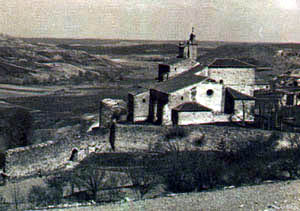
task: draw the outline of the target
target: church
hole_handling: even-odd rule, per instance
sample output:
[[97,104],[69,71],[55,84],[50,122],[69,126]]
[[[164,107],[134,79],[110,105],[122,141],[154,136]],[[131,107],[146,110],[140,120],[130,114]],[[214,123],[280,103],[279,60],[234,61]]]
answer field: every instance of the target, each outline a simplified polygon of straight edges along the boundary
[[179,125],[202,124],[227,123],[237,122],[250,123],[254,121],[253,113],[255,105],[254,91],[261,89],[268,88],[268,84],[258,84],[256,78],[256,66],[237,59],[229,58],[217,58],[210,64],[206,66],[202,66],[197,60],[197,51],[198,45],[196,40],[196,36],[193,29],[188,41],[178,43],[178,56],[166,63],[158,65],[158,82],[148,89],[140,87],[137,91],[128,93],[128,120],[133,123],[146,122],[161,125]]

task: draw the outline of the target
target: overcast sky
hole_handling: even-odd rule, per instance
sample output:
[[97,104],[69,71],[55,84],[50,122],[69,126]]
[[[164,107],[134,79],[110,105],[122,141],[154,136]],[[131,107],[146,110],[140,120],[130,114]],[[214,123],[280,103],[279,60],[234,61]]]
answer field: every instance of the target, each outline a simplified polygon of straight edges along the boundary
[[0,33],[23,37],[47,37],[70,38],[98,38],[123,39],[179,40],[187,39],[193,25],[198,40],[250,41],[287,42],[300,42],[300,4],[300,0],[180,0],[8,0],[0,0]]

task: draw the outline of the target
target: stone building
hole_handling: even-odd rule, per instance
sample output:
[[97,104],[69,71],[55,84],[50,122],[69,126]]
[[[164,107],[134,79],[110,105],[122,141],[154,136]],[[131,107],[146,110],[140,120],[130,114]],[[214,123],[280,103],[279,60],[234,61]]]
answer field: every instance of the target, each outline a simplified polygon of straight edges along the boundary
[[188,74],[166,81],[160,84],[156,87],[150,89],[149,121],[153,123],[160,124],[168,125],[172,124],[172,118],[171,113],[172,109],[186,102],[201,102],[201,105],[209,108],[217,112],[222,112],[223,96],[223,85],[215,82],[207,77],[197,76]]
[[180,105],[172,109],[172,124],[175,125],[180,125],[199,124],[203,124],[214,123],[213,113],[212,110],[195,102],[188,102]]
[[201,71],[195,74],[200,75],[208,77],[226,86],[248,95],[253,96],[253,91],[257,89],[266,88],[267,85],[265,84],[260,85],[256,83],[256,66],[241,61],[237,59],[227,58],[219,58],[221,59],[216,59],[210,64]]
[[266,90],[257,90],[254,95],[256,99],[255,106],[255,121],[258,127],[265,129],[295,130],[294,126],[295,127],[300,127],[300,87],[287,87],[285,88],[281,88]]
[[99,126],[102,127],[110,127],[113,121],[122,122],[127,121],[127,115],[128,117],[127,110],[127,105],[125,101],[120,99],[113,99],[107,98],[101,100],[99,110]]
[[[287,71],[284,73],[280,75],[273,79],[272,84],[273,84],[273,88],[278,88],[295,87],[299,87],[300,85],[300,66],[296,65],[292,65],[292,69]],[[294,67],[296,68],[293,68]]]
[[192,59],[188,58],[175,58],[170,60],[165,63],[159,64],[158,69],[158,80],[160,81],[164,81],[172,78],[185,72],[198,65],[200,64],[196,61]]
[[227,88],[226,89],[225,100],[224,113],[227,114],[231,114],[231,121],[234,122],[253,122],[254,118],[253,114],[255,105],[255,98],[251,96],[241,93],[229,87]]
[[258,84],[256,66],[240,60],[231,58],[223,58],[215,59],[209,66],[204,67],[196,61],[197,45],[195,40],[196,36],[192,32],[188,41],[179,45],[179,53],[178,57],[168,63],[159,65],[158,72],[158,76],[159,82],[148,89],[140,88],[128,94],[128,120],[133,123],[145,121],[155,124],[167,125],[176,124],[182,125],[191,124],[204,124],[241,122],[244,123],[249,122],[254,123],[254,110],[255,104],[254,91],[264,88],[268,88],[268,84]]
[[179,48],[178,57],[181,58],[190,58],[194,60],[198,59],[197,58],[197,51],[198,45],[196,39],[196,35],[194,33],[194,28],[192,28],[192,33],[191,33],[188,41],[184,42],[180,42],[179,44]]
[[254,118],[253,114],[255,105],[255,98],[252,96],[255,90],[268,87],[265,85],[257,85],[256,81],[255,66],[235,59],[216,59],[213,63],[204,68],[200,64],[179,75],[168,80],[163,81],[154,85],[147,92],[147,89],[141,89],[128,95],[128,110],[130,115],[128,119],[132,122],[147,121],[156,124],[168,125],[175,124],[202,124],[242,122],[243,123],[250,122],[254,122]]
[[128,111],[128,118],[127,118],[129,122],[133,122],[133,123],[146,121],[148,119],[149,103],[149,96],[150,94],[149,89],[141,87],[137,87],[135,90],[128,93],[128,107],[127,105]]
[[195,60],[197,60],[197,51],[198,45],[196,41],[196,36],[194,33],[194,28],[193,28],[188,41],[184,42],[180,42],[178,48],[178,54],[177,58],[172,59],[168,61],[165,63],[159,64],[158,69],[158,80],[160,81],[164,81],[174,77],[183,73],[198,65],[199,63]]

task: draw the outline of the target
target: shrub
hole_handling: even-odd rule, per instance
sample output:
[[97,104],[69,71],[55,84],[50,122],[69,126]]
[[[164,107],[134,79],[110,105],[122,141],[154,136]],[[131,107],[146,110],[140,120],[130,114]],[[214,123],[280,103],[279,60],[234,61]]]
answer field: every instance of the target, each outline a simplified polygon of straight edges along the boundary
[[31,115],[27,110],[23,109],[17,109],[12,112],[10,117],[8,121],[8,125],[6,133],[8,134],[9,140],[9,148],[13,148],[23,146],[29,145],[30,143],[30,139],[29,137],[31,133],[32,125],[33,120]]
[[57,204],[61,203],[62,199],[62,192],[54,188],[44,187],[36,185],[34,186],[32,186],[28,195],[28,201],[32,204],[36,206],[45,206],[51,204]]
[[47,184],[48,188],[52,188],[56,190],[57,192],[62,194],[63,190],[64,187],[68,184],[69,180],[69,175],[67,174],[63,175],[55,176],[50,176],[45,179],[44,182]]
[[1,195],[0,196],[0,211],[4,211],[8,210],[9,206],[9,203],[5,201],[7,200]]
[[188,132],[184,129],[186,128],[175,126],[177,127],[173,127],[169,129],[168,129],[167,133],[165,134],[165,138],[168,142],[170,139],[179,138],[183,138],[188,136]]
[[97,195],[99,191],[103,188],[103,185],[105,181],[106,172],[94,166],[81,162],[76,168],[77,169],[73,169],[72,174],[70,180],[71,184],[75,186],[79,189],[87,190],[91,195],[90,195],[93,200],[95,201],[99,200]]
[[197,137],[192,140],[194,141],[192,141],[195,146],[200,147],[204,146],[206,144],[206,140],[204,135]]
[[146,194],[158,183],[159,179],[158,177],[151,174],[145,169],[129,169],[127,172],[128,175],[132,183],[134,191],[139,195],[139,199],[142,199],[144,196]]

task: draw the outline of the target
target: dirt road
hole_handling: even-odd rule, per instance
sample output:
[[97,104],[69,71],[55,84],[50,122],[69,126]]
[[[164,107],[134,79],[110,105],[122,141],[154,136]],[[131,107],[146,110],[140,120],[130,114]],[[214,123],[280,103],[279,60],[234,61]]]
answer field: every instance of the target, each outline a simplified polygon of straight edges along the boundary
[[136,201],[130,201],[118,204],[112,204],[100,206],[71,208],[66,210],[116,210],[134,210],[138,211],[143,210],[151,210],[155,211],[162,210],[173,210],[171,211],[180,210],[226,210],[230,211],[235,210],[282,210],[293,211],[300,210],[300,180],[296,180],[294,181],[289,181],[251,186],[242,187],[197,193],[183,194],[179,194],[172,196],[146,200]]

